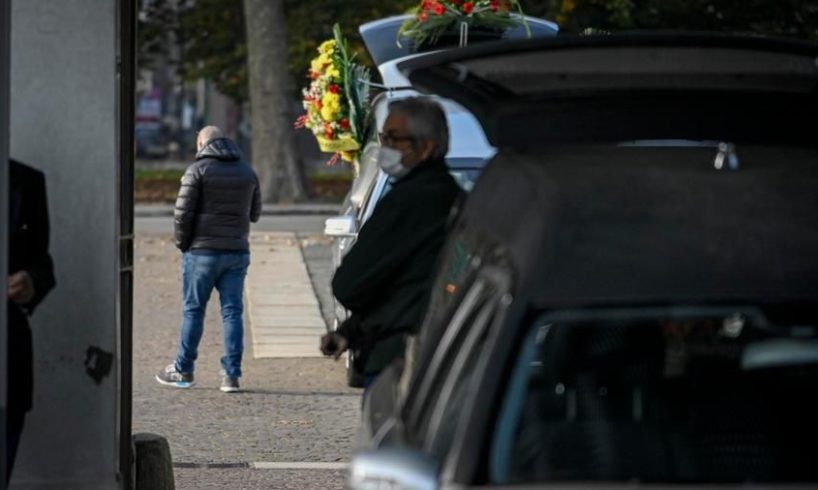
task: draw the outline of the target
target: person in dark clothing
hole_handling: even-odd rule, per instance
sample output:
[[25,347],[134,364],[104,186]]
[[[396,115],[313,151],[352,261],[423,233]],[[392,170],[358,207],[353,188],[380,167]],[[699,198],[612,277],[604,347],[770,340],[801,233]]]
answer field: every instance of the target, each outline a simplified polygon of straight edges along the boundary
[[174,213],[174,226],[176,245],[182,252],[183,316],[177,359],[157,374],[156,378],[159,383],[179,388],[188,388],[194,385],[194,365],[203,331],[204,315],[209,297],[214,287],[219,291],[223,328],[224,354],[221,359],[222,375],[221,392],[238,392],[243,350],[243,293],[245,276],[250,262],[249,239],[250,223],[259,221],[261,202],[258,179],[250,166],[242,160],[238,147],[215,126],[206,126],[198,134],[196,162],[189,167],[182,178]]
[[33,370],[32,336],[28,322],[28,318],[56,283],[53,268],[53,263],[48,251],[50,231],[45,178],[41,172],[14,160],[9,160],[9,240],[7,309],[8,345],[7,373],[8,378],[7,393],[8,406],[6,436],[7,482],[10,477],[27,412],[32,408]]
[[344,258],[332,281],[333,295],[352,313],[337,331],[324,335],[320,341],[323,354],[337,358],[348,348],[354,349],[365,376],[365,385],[369,386],[379,372],[404,354],[406,336],[417,333],[427,306],[434,266],[445,238],[447,221],[452,207],[461,192],[448,170],[444,157],[448,150],[449,135],[445,115],[439,104],[427,98],[417,97],[393,102],[381,134],[381,147],[377,163],[393,179],[393,187],[377,206],[370,218],[361,229],[355,244]]

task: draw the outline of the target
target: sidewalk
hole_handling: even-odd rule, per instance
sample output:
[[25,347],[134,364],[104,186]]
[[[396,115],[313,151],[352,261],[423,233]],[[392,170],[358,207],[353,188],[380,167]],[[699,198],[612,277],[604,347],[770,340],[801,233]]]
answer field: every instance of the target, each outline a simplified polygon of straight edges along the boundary
[[[340,211],[341,204],[337,203],[301,203],[297,204],[264,204],[262,207],[262,215],[266,216],[289,215],[325,215],[330,216],[338,214]],[[134,215],[136,218],[147,217],[156,217],[173,216],[174,206],[170,204],[135,204]]]
[[311,280],[297,236],[291,232],[253,233],[250,244],[253,264],[248,271],[245,288],[247,307],[245,313],[252,332],[252,348],[254,358],[322,358],[317,345],[317,339],[327,332],[327,324],[324,318],[316,295],[316,288]]

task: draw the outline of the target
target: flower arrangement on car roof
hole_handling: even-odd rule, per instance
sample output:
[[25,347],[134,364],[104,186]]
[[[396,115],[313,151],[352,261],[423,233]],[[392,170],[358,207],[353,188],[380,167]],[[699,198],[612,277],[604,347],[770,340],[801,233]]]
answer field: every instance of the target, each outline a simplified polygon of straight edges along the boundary
[[[422,0],[419,5],[410,11],[415,16],[403,23],[399,31],[399,36],[404,36],[412,40],[416,47],[420,47],[435,44],[444,33],[458,33],[460,37],[460,46],[466,45],[468,41],[468,33],[470,29],[493,32],[499,34],[509,28],[515,27],[522,22],[527,27],[519,0]],[[513,16],[511,11],[516,11],[520,16]]]
[[302,90],[305,113],[296,120],[295,127],[311,129],[322,152],[335,153],[328,163],[332,164],[340,160],[355,164],[355,158],[362,147],[362,141],[365,131],[370,75],[368,69],[354,62],[355,54],[351,53],[347,42],[342,35],[337,23],[333,28],[334,37],[322,43],[318,48],[319,55],[312,60],[309,70],[310,84]]

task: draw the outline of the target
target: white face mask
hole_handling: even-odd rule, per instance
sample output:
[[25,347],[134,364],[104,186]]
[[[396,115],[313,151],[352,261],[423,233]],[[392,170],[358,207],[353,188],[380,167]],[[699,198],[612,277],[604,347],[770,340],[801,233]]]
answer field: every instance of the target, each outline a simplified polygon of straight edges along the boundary
[[399,151],[385,146],[380,146],[377,156],[377,162],[379,166],[386,174],[396,178],[400,178],[408,174],[410,169],[401,163],[403,154]]

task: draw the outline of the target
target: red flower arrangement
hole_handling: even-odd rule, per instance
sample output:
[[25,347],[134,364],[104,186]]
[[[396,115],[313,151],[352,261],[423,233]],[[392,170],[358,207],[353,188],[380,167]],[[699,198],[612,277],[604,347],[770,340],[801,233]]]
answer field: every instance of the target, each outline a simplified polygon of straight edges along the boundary
[[[522,23],[527,27],[520,4],[518,0],[475,0],[471,1],[455,0],[422,0],[419,5],[410,11],[415,16],[403,24],[398,34],[413,40],[416,47],[433,44],[446,32],[461,32],[461,45],[466,44],[468,30],[472,28],[499,33],[509,28],[514,27]],[[518,15],[512,15],[515,10]]]

